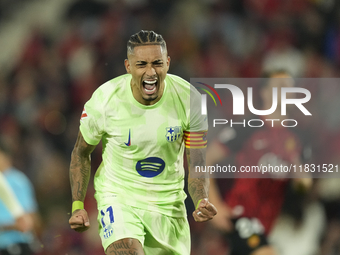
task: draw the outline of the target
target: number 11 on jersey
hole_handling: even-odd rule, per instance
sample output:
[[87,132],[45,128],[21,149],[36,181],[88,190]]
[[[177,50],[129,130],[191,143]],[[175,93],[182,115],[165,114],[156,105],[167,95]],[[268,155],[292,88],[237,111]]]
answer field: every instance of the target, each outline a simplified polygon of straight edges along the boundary
[[109,206],[104,213],[104,210],[101,210],[101,216],[102,214],[101,223],[103,228],[107,227],[106,226],[105,222],[104,224],[104,219],[107,214],[108,213],[110,221],[110,223],[113,223],[114,221],[113,209],[112,206]]

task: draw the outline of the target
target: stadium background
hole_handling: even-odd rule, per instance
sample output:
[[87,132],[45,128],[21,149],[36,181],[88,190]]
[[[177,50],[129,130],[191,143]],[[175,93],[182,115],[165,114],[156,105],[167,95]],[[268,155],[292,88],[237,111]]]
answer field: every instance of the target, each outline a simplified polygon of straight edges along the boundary
[[[15,155],[15,166],[28,175],[36,190],[42,224],[40,236],[41,246],[39,254],[54,255],[103,254],[96,228],[96,204],[93,198],[92,178],[85,205],[91,217],[92,228],[81,235],[70,230],[68,223],[70,214],[71,198],[68,174],[70,156],[77,134],[80,115],[84,104],[99,85],[115,76],[125,73],[123,62],[126,56],[126,43],[130,35],[142,29],[153,30],[164,35],[172,61],[170,71],[188,80],[192,77],[260,77],[263,70],[280,67],[288,69],[294,76],[312,78],[333,77],[338,79],[340,72],[340,2],[336,0],[209,0],[118,0],[114,1],[32,0],[1,0],[0,5],[0,137],[8,142]],[[281,252],[289,255],[340,254],[340,249],[333,246],[340,243],[340,183],[338,179],[325,179],[317,181],[306,203],[302,221],[292,227],[291,232],[278,227],[278,239],[291,249]],[[313,149],[313,163],[340,163],[340,100],[340,85],[334,85],[321,88],[311,88],[317,96],[309,106],[313,109],[313,121],[304,123],[302,127],[310,139]],[[226,248],[221,236],[206,224],[194,224],[191,219],[193,247],[192,255],[211,254],[225,254]],[[100,150],[98,147],[93,156],[93,167],[100,163]]]

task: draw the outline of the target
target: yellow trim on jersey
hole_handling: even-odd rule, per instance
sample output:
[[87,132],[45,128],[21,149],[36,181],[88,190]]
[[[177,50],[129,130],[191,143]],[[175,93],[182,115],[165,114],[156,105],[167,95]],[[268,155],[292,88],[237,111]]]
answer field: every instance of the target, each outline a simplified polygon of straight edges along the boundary
[[197,148],[197,149],[201,148],[205,148],[207,145],[207,141],[206,134],[207,136],[207,131],[193,132],[186,132],[185,130],[184,135],[184,139],[186,148]]

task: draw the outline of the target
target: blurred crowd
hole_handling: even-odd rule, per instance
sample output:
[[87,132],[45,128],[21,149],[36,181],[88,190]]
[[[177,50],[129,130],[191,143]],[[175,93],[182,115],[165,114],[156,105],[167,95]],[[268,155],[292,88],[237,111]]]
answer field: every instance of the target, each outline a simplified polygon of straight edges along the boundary
[[[171,60],[170,72],[188,80],[192,77],[260,77],[264,70],[282,68],[289,70],[295,77],[318,78],[338,78],[340,74],[340,2],[335,0],[166,0],[132,0],[100,1],[73,1],[66,7],[60,22],[64,28],[53,31],[32,27],[32,32],[13,68],[7,73],[0,73],[0,135],[10,146],[15,156],[15,166],[27,175],[35,187],[43,229],[41,234],[38,254],[54,255],[103,254],[96,227],[96,203],[92,196],[94,192],[91,179],[85,206],[91,217],[92,229],[81,235],[71,230],[68,225],[71,208],[71,198],[68,171],[71,152],[77,136],[79,121],[83,106],[97,87],[106,81],[126,72],[123,63],[126,56],[126,43],[130,35],[142,29],[155,31],[165,38]],[[339,110],[340,85],[329,86],[313,88],[316,96],[310,105],[314,112],[313,120],[300,126],[309,137],[313,148],[313,163],[340,163],[340,117]],[[309,199],[320,203],[318,218],[326,223],[320,225],[320,237],[313,243],[316,247],[311,254],[340,255],[340,231],[340,185],[337,179],[318,180]],[[214,254],[226,254],[227,248],[222,236],[206,224],[196,224],[190,219],[192,226],[193,255]],[[101,162],[101,152],[98,146],[92,157],[93,170]],[[188,201],[188,211],[192,209]]]

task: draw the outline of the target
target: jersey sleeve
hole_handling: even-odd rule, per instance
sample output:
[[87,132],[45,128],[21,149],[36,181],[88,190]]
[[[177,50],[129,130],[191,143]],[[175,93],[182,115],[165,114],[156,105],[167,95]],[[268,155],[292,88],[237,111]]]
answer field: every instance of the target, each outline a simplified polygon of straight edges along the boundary
[[86,142],[91,145],[97,145],[100,141],[104,132],[105,128],[105,113],[102,106],[103,100],[101,91],[98,88],[94,93],[89,101],[85,105],[81,116],[80,123],[80,130]]
[[201,110],[201,95],[191,84],[190,99],[190,104],[188,124],[188,128],[184,132],[184,139],[186,148],[205,148],[207,145],[207,136],[208,126],[207,115],[202,115]]

